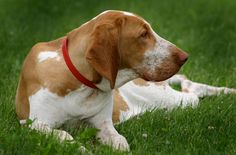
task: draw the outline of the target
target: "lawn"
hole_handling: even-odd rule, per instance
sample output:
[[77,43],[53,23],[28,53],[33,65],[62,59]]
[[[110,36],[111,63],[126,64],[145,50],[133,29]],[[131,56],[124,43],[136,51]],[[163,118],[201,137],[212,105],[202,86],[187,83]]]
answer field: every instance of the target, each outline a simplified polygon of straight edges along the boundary
[[[37,42],[53,40],[62,36],[71,30],[79,26],[101,12],[108,9],[126,10],[140,15],[150,22],[154,29],[158,34],[174,43],[189,53],[190,57],[188,61],[183,67],[181,72],[187,75],[192,80],[209,84],[236,88],[236,0],[211,0],[207,1],[203,0],[177,0],[179,1],[165,0],[128,1],[122,0],[118,1],[76,0],[19,0],[0,0],[0,155],[15,154],[23,155],[32,154],[76,154],[80,153],[79,148],[81,144],[94,154],[123,154],[123,152],[115,151],[110,148],[99,143],[94,136],[94,130],[90,128],[70,129],[66,129],[77,139],[76,143],[59,143],[51,136],[48,137],[35,131],[20,126],[16,116],[14,103],[17,84],[21,67],[24,59],[31,47]],[[221,95],[217,97],[208,97],[203,99],[197,108],[176,109],[170,112],[161,109],[151,112],[145,113],[144,115],[115,126],[118,131],[126,137],[130,145],[132,154],[201,154],[236,154],[236,95]]]

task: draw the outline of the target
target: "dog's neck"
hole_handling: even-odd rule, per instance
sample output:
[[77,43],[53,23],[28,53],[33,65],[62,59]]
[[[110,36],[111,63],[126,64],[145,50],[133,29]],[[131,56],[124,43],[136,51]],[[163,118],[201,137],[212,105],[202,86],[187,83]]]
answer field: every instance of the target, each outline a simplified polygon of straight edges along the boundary
[[87,79],[91,81],[96,84],[97,83],[99,83],[102,79],[102,78],[92,67],[87,61],[86,58],[86,52],[88,48],[90,40],[89,41],[90,37],[81,32],[80,28],[77,32],[71,32],[77,34],[69,34],[68,41],[69,42],[68,47],[69,55],[71,60],[73,64],[80,73]]
[[[139,77],[137,73],[132,69],[121,69],[120,71],[119,69],[116,79],[115,88],[119,88],[120,87],[126,83]],[[99,84],[95,85],[100,89],[104,91],[110,91],[111,89],[110,87],[110,83],[107,79],[103,78],[102,78],[102,80]]]

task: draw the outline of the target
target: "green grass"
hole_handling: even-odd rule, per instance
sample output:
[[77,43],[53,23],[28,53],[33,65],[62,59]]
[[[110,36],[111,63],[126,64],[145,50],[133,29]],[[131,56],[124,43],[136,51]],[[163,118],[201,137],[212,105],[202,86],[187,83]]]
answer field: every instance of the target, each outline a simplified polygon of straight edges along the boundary
[[[127,10],[138,14],[142,16],[150,22],[155,30],[163,37],[169,40],[190,53],[190,59],[184,66],[181,71],[191,79],[195,81],[221,86],[236,87],[236,1],[232,0],[199,0],[195,1],[191,0],[182,0],[176,1],[168,0],[162,1],[152,0],[120,1],[74,0],[65,0],[61,1],[53,0],[48,1],[44,0],[0,0],[0,154],[79,154],[79,146],[83,145],[94,154],[122,154],[122,152],[114,151],[109,147],[100,144],[94,137],[94,130],[89,128],[67,129],[78,141],[73,144],[65,143],[61,144],[55,140],[52,136],[47,137],[25,127],[21,127],[18,122],[15,112],[14,101],[18,78],[22,63],[30,48],[37,42],[52,40],[64,35],[104,10],[110,9]],[[117,130],[126,137],[130,145],[132,154],[228,154],[236,154],[236,96],[232,95],[222,96],[216,97],[209,97],[204,99],[197,108],[176,109],[171,112],[167,112],[164,110],[158,110],[146,113],[142,116],[136,118],[116,126]],[[141,135],[147,134],[146,138]]]

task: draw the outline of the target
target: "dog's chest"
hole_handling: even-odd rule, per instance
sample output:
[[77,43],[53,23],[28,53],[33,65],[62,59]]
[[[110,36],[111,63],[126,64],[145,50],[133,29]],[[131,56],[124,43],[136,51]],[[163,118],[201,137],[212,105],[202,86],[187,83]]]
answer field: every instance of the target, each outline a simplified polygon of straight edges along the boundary
[[110,92],[105,93],[85,87],[82,87],[77,90],[71,92],[63,97],[57,95],[51,92],[47,88],[42,88],[37,92],[33,95],[29,97],[30,105],[30,119],[40,118],[42,121],[46,122],[52,126],[59,126],[64,123],[68,120],[77,118],[80,119],[85,119],[90,117],[94,115],[100,111],[106,104],[112,103],[112,93]]

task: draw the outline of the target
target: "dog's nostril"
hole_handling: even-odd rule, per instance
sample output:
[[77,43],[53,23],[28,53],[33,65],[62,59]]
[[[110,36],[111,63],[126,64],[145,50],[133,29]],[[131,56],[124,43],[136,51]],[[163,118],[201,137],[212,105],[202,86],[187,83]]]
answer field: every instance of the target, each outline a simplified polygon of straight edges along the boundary
[[183,60],[186,62],[188,59],[188,57],[185,58],[187,59]]
[[188,56],[186,57],[181,61],[186,62],[188,60]]

